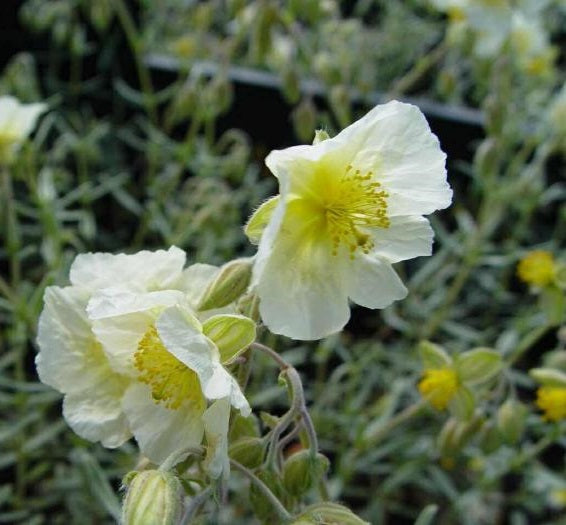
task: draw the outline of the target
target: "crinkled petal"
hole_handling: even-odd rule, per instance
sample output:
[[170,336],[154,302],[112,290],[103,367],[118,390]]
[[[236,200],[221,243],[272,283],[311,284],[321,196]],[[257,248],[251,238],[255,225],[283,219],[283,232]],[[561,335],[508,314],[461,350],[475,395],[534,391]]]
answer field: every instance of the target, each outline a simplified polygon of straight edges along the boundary
[[407,290],[389,262],[383,259],[377,257],[357,256],[354,260],[350,271],[347,275],[347,280],[348,294],[352,301],[362,306],[369,308],[385,308],[393,302],[404,298],[407,294]]
[[98,376],[98,381],[87,388],[66,395],[63,404],[63,414],[66,420],[73,430],[80,436],[91,441],[100,441],[104,447],[113,448],[120,446],[132,436],[125,414],[122,410],[122,397],[129,383],[119,376],[112,374]]
[[46,289],[44,297],[44,307],[39,320],[37,342],[40,350],[36,358],[37,371],[42,382],[51,386],[63,393],[76,392],[96,382],[99,374],[110,372],[106,359],[92,332],[85,311],[89,294],[83,290],[72,287],[63,288],[52,286]]
[[375,246],[372,253],[384,258],[393,263],[409,259],[420,256],[426,256],[431,255],[434,233],[427,219],[417,216],[392,217],[389,228],[376,228],[371,232],[373,241]]
[[207,443],[207,454],[205,462],[205,466],[209,474],[212,478],[217,479],[222,475],[225,479],[229,476],[230,466],[228,452],[228,436],[230,413],[230,402],[228,398],[224,398],[216,401],[206,410],[203,416],[204,426]]
[[127,416],[131,430],[139,446],[142,453],[155,463],[160,464],[171,454],[182,451],[192,446],[199,446],[202,440],[204,429],[202,418],[202,411],[187,403],[174,410],[153,401],[149,387],[140,383],[134,383],[127,391],[123,399],[123,409]]
[[144,250],[132,255],[103,253],[91,253],[78,255],[71,266],[70,279],[72,284],[86,287],[92,290],[102,288],[121,286],[126,286],[139,291],[148,291],[168,288],[179,279],[186,259],[185,252],[173,245],[169,250],[158,250],[153,252]]

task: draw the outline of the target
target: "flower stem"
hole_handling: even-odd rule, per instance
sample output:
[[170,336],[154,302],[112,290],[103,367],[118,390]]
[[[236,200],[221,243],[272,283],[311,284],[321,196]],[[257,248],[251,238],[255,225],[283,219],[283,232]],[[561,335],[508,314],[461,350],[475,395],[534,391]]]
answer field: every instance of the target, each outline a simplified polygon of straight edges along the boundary
[[200,508],[204,503],[210,496],[212,492],[212,486],[209,486],[202,491],[191,499],[187,505],[183,516],[181,520],[179,525],[190,525]]
[[288,522],[291,518],[291,515],[275,495],[264,482],[257,477],[254,473],[233,459],[230,459],[231,466],[240,472],[252,482],[263,494],[270,502],[277,513],[284,522]]

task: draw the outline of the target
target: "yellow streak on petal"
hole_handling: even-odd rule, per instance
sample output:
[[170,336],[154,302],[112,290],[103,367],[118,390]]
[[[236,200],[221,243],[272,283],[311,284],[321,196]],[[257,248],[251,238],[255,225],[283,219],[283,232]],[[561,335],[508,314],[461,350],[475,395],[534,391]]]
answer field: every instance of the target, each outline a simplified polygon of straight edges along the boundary
[[134,364],[140,373],[138,377],[139,381],[150,386],[153,399],[156,403],[163,403],[166,408],[175,410],[179,408],[185,401],[200,409],[204,409],[206,405],[198,377],[195,372],[180,361],[167,350],[160,339],[155,326],[151,325],[138,344],[138,349],[134,356]]

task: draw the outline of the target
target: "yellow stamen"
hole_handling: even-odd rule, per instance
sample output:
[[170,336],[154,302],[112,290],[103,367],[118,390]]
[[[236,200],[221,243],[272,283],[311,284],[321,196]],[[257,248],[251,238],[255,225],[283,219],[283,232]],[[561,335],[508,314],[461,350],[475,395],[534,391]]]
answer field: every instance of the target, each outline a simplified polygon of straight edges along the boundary
[[558,421],[562,419],[566,419],[566,387],[555,387],[543,386],[537,390],[537,399],[536,403],[541,410],[544,411],[544,418],[550,421]]
[[429,401],[432,406],[439,410],[444,410],[453,398],[458,388],[458,379],[456,373],[452,369],[446,368],[434,369],[425,370],[423,379],[419,383],[418,388],[422,396]]
[[373,247],[373,242],[368,234],[359,228],[389,228],[390,222],[387,213],[387,198],[389,194],[381,188],[381,184],[373,179],[372,172],[363,173],[348,166],[344,174],[333,187],[333,191],[328,191],[322,203],[326,228],[333,245],[333,255],[337,254],[340,244],[347,246],[352,258],[358,247],[366,255]]
[[201,390],[199,379],[195,372],[180,361],[167,350],[161,341],[154,324],[147,331],[139,342],[137,351],[134,355],[134,364],[140,373],[137,379],[151,387],[152,397],[156,403],[163,403],[168,409],[177,409],[186,401],[201,409],[205,408],[206,403]]

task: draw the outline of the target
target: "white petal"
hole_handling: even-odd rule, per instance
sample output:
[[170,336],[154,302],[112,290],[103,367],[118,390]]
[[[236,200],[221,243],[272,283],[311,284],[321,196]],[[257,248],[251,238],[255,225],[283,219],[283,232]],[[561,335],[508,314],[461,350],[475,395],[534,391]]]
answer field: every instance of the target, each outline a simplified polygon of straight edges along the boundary
[[72,284],[79,285],[92,289],[120,286],[127,286],[139,291],[146,291],[170,288],[170,284],[178,280],[185,262],[185,252],[174,246],[165,251],[161,250],[153,252],[143,250],[133,255],[101,253],[78,254],[71,267],[70,278]]
[[176,306],[164,310],[157,320],[156,327],[161,340],[168,351],[198,375],[201,385],[206,385],[214,373],[214,362],[219,363],[219,356],[211,341],[202,333],[201,327],[197,324],[195,319],[190,317],[186,311]]
[[429,223],[425,218],[417,216],[403,216],[399,217],[392,217],[389,228],[376,228],[371,232],[375,247],[371,252],[386,259],[391,263],[409,259],[420,256],[426,256],[431,255],[434,233]]
[[37,120],[41,114],[47,110],[47,105],[42,103],[22,104],[15,98],[10,96],[0,97],[0,134],[7,134],[22,141],[32,132]]
[[[423,215],[449,206],[452,199],[452,192],[446,180],[445,155],[441,150],[437,137],[432,133],[424,116],[416,106],[393,101],[381,106],[377,106],[356,124],[368,119],[367,128],[363,130],[366,139],[362,142],[356,137],[360,147],[351,164],[362,171],[371,171],[389,194],[387,212],[388,216],[405,215]],[[351,129],[347,136],[352,134]]]
[[83,290],[72,287],[63,288],[52,286],[46,289],[44,297],[45,304],[39,320],[37,341],[39,348],[39,353],[36,358],[36,365],[41,381],[64,393],[79,391],[96,381],[100,371],[109,371],[108,363],[92,332],[85,310],[89,294]]
[[228,436],[230,412],[230,403],[227,397],[213,403],[205,412],[203,416],[204,425],[207,442],[207,455],[205,463],[206,468],[211,478],[218,479],[222,474],[226,479],[229,475],[230,467],[228,453]]
[[235,408],[239,409],[244,416],[248,415],[251,411],[248,403],[235,380],[221,365],[218,351],[211,341],[202,332],[195,319],[190,317],[187,312],[178,307],[173,307],[164,311],[157,320],[156,325],[161,340],[169,352],[197,374],[205,397],[210,400],[214,400],[227,397]]
[[80,436],[91,441],[100,441],[104,447],[114,448],[119,446],[129,439],[132,435],[125,415],[122,410],[122,397],[128,384],[117,375],[108,374],[100,376],[97,384],[93,384],[82,390],[66,395],[63,404],[63,414],[66,420],[73,430]]
[[265,241],[265,258],[260,266],[254,269],[255,277],[256,291],[260,299],[260,313],[263,321],[273,333],[281,334],[294,339],[308,340],[319,339],[340,330],[349,319],[349,308],[342,275],[342,265],[339,258],[331,256],[328,247],[301,247],[299,234],[284,240],[280,234],[270,251],[267,247],[270,238],[269,234],[264,235],[260,243],[260,254]]
[[347,275],[348,285],[348,294],[352,301],[362,306],[369,308],[384,308],[396,300],[403,299],[407,294],[407,290],[398,276],[388,261],[378,258],[371,258],[367,256],[357,256],[352,263],[351,270]]
[[150,387],[137,382],[128,389],[123,399],[123,408],[128,418],[129,424],[142,453],[155,463],[160,464],[173,453],[182,451],[188,447],[201,445],[203,431],[202,412],[193,408],[191,404],[185,404],[175,410],[169,409],[152,401]]
[[149,328],[156,320],[160,312],[170,306],[184,301],[184,295],[178,291],[171,291],[139,293],[113,289],[108,289],[97,292],[88,303],[87,311],[92,321],[92,330],[102,345],[112,368],[121,374],[136,375],[133,365],[133,357],[138,348],[138,343]]

